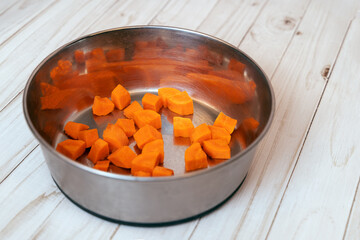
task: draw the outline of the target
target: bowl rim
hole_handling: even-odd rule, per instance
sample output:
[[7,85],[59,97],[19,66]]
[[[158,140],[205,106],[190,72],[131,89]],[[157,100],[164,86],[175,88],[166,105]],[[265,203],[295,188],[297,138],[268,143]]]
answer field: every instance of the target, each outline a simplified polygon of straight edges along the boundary
[[[163,182],[174,181],[196,177],[203,174],[207,174],[222,168],[235,161],[236,161],[249,152],[262,140],[268,131],[274,118],[275,110],[275,96],[273,88],[268,77],[261,67],[252,58],[235,46],[221,39],[199,31],[185,28],[169,26],[151,25],[134,25],[132,26],[127,26],[107,29],[84,35],[77,38],[59,47],[42,60],[32,72],[25,85],[22,104],[23,104],[23,112],[27,123],[31,131],[40,144],[40,146],[44,146],[51,154],[72,166],[88,172],[88,173],[104,177],[113,179],[126,181],[157,182]],[[221,43],[226,45],[242,55],[259,69],[261,73],[265,78],[266,82],[271,98],[271,109],[269,118],[263,130],[251,144],[245,149],[236,154],[229,159],[217,165],[203,169],[189,172],[179,175],[164,177],[138,177],[130,175],[125,175],[97,170],[82,164],[67,157],[57,152],[54,147],[47,142],[38,132],[32,123],[27,106],[27,101],[30,86],[39,69],[52,57],[65,48],[82,40],[106,33],[124,30],[139,29],[145,29],[158,29],[176,31],[180,31],[201,36]]]

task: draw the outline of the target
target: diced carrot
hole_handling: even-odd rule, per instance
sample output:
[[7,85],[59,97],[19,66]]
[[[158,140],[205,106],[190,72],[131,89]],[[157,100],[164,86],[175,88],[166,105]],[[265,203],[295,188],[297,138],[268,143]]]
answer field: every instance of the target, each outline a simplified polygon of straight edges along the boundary
[[142,104],[144,109],[148,109],[152,110],[156,112],[160,112],[159,111],[163,105],[161,98],[158,96],[150,93],[146,93],[142,99]]
[[102,160],[104,161],[99,161],[95,164],[93,168],[99,170],[107,172],[109,167],[110,161],[108,160]]
[[140,110],[144,110],[143,109],[140,104],[136,101],[132,102],[129,106],[124,109],[124,113],[125,117],[130,118],[128,119],[133,119],[134,117],[134,113]]
[[148,143],[157,139],[162,139],[162,136],[160,132],[150,125],[144,125],[146,126],[142,127],[133,135],[138,147],[141,149],[143,149],[144,145]]
[[110,155],[108,157],[109,160],[116,166],[123,168],[130,169],[133,159],[137,156],[135,152],[128,146],[123,146],[119,148],[114,152]]
[[168,106],[168,98],[174,95],[181,93],[181,91],[177,89],[168,87],[158,88],[158,94],[162,100],[163,106],[167,108]]
[[164,161],[164,141],[161,139],[157,139],[152,141],[148,143],[147,143],[143,146],[142,153],[154,152],[158,152],[160,155],[160,163],[163,163]]
[[131,100],[131,97],[129,93],[122,85],[118,84],[112,92],[111,95],[111,99],[114,103],[117,108],[121,110],[123,109],[130,104]]
[[81,140],[76,140],[68,139],[59,143],[58,144],[56,148],[57,151],[74,160],[75,160],[81,156],[85,151],[85,142]]
[[106,61],[106,59],[104,51],[102,48],[96,48],[90,51],[90,53],[89,58],[91,59],[95,59],[101,61]]
[[226,141],[222,139],[212,139],[203,142],[203,148],[207,155],[211,157],[211,158],[220,159],[228,159],[231,157],[231,153],[230,148]]
[[72,76],[73,76],[74,73],[72,71],[72,64],[70,61],[66,60],[59,60],[57,66],[53,68],[50,72],[50,76],[56,86],[56,83],[61,81]]
[[85,55],[83,51],[81,50],[75,50],[74,54],[75,62],[77,62],[79,64],[83,64],[85,61]]
[[103,133],[103,139],[107,142],[109,143],[110,151],[112,152],[121,147],[122,146],[127,146],[129,143],[129,141],[126,135],[122,129],[118,126],[114,124],[108,124],[106,128]]
[[231,134],[234,130],[236,126],[237,122],[237,120],[230,117],[226,115],[222,112],[220,112],[215,121],[213,125],[213,126],[222,127],[224,128]]
[[140,154],[133,159],[131,167],[131,173],[134,174],[135,172],[140,171],[147,172],[151,174],[153,170],[159,163],[159,153],[153,152],[149,152],[151,153],[144,153]]
[[205,123],[204,123],[194,128],[194,129],[190,137],[192,143],[196,143],[197,142],[202,143],[203,141],[211,139],[211,132],[208,125]]
[[183,115],[188,115],[193,114],[193,101],[186,91],[185,91],[178,94],[168,97],[168,108],[172,111],[178,114]]
[[109,154],[109,146],[107,142],[100,138],[98,138],[91,147],[90,151],[88,155],[88,159],[89,159],[95,164],[97,161],[105,159]]
[[133,176],[142,177],[151,177],[151,173],[149,172],[139,171],[134,172],[132,174]]
[[80,131],[78,136],[79,140],[80,140],[84,141],[86,146],[84,147],[88,148],[91,147],[94,142],[99,138],[98,131],[97,129],[90,129],[88,130],[84,130]]
[[142,110],[140,110],[134,113],[134,120],[136,125],[140,128],[146,125],[150,125],[157,129],[161,128],[162,124],[161,122],[161,118],[160,114],[152,110],[146,109]]
[[185,154],[185,169],[187,172],[190,171],[196,170],[198,169],[207,168],[208,164],[207,160],[207,156],[205,152],[202,149],[200,143],[193,143],[190,147],[186,149]]
[[89,129],[89,126],[81,123],[78,123],[70,121],[68,122],[67,122],[64,128],[65,133],[69,136],[74,139],[78,139],[79,137],[79,133],[80,131]]
[[107,97],[102,98],[98,96],[95,96],[94,101],[92,108],[93,114],[99,116],[104,116],[109,114],[110,113],[114,110],[114,104],[110,99],[106,98]]
[[230,60],[228,65],[228,69],[233,70],[238,72],[243,73],[246,66],[246,65],[237,60],[233,58],[231,59]]
[[58,88],[50,84],[45,82],[41,82],[40,84],[41,92],[43,96],[47,96],[52,94],[59,90]]
[[170,176],[174,175],[174,171],[171,169],[159,166],[156,166],[153,170],[152,175],[153,177]]
[[125,57],[125,49],[123,48],[118,48],[116,49],[112,49],[107,51],[106,54],[106,58],[108,62],[112,62],[123,61]]
[[174,117],[173,120],[173,133],[175,137],[190,137],[193,131],[194,127],[193,123],[192,123],[191,119],[187,118],[178,117]]
[[222,139],[226,141],[228,145],[230,143],[231,137],[230,133],[224,128],[222,127],[213,126],[209,126],[211,133],[211,139]]
[[136,131],[134,121],[133,119],[118,119],[115,124],[119,126],[125,133],[127,137],[131,137]]
[[253,130],[253,131],[257,129],[259,125],[259,122],[253,118],[251,117],[249,118],[247,118],[243,120],[241,124],[244,129],[247,130]]

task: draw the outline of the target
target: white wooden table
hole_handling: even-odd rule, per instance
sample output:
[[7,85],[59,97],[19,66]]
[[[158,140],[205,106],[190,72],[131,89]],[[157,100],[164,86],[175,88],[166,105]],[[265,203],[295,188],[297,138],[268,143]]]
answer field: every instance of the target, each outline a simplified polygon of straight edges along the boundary
[[[0,239],[235,239],[360,239],[360,44],[360,0],[293,0],[238,0],[157,0],[91,1],[69,0],[2,0],[0,7]],[[95,217],[82,210],[69,201],[56,187],[47,168],[39,146],[25,123],[22,111],[22,95],[25,84],[33,69],[50,53],[62,45],[80,36],[100,30],[116,27],[140,24],[167,25],[193,29],[219,37],[239,47],[259,63],[270,78],[276,95],[276,112],[272,127],[259,147],[251,168],[242,187],[227,203],[215,211],[201,218],[182,224],[166,227],[146,228],[115,224]]]

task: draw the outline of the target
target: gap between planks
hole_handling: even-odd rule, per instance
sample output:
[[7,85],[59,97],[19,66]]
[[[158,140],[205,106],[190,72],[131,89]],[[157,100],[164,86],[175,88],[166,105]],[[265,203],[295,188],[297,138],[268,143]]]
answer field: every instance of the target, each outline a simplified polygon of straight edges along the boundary
[[352,203],[349,214],[346,224],[343,236],[343,240],[344,240],[347,234],[348,228],[350,221],[351,216],[353,211],[353,209],[355,202],[357,194],[359,190],[360,184],[360,176],[359,178],[356,189],[354,195]]

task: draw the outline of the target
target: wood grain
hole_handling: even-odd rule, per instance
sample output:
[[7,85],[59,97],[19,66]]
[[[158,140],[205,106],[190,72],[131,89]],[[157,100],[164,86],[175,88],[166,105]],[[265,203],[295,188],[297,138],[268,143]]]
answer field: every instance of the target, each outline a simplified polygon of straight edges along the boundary
[[[285,234],[292,239],[341,239],[346,228],[346,224],[352,205],[359,177],[360,161],[359,163],[360,153],[358,143],[360,139],[360,128],[341,128],[346,125],[356,126],[360,112],[360,99],[359,95],[360,85],[359,66],[358,61],[360,57],[360,34],[358,30],[360,26],[360,19],[352,23],[319,106],[308,137],[292,177],[270,233],[269,239],[278,239]],[[348,238],[355,238],[360,236],[349,232]]]

